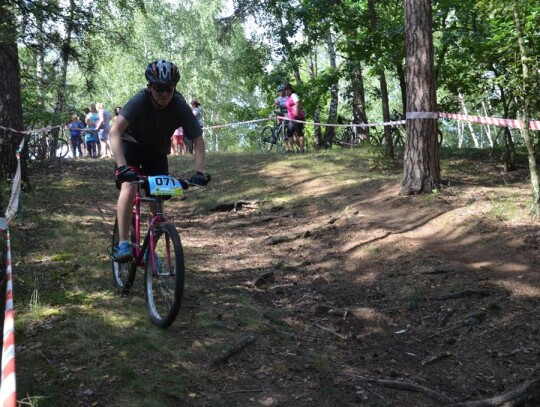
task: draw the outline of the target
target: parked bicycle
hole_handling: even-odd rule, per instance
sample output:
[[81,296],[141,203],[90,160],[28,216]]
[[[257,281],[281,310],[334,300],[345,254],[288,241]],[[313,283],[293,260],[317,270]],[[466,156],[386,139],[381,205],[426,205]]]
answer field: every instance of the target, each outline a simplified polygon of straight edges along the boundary
[[274,113],[275,124],[272,126],[265,126],[261,132],[260,139],[260,149],[265,152],[269,152],[273,150],[279,152],[283,151],[283,141],[286,136],[287,128],[287,121],[281,119],[277,113]]
[[[394,146],[405,146],[406,134],[403,124],[393,124],[389,126],[388,124],[392,141]],[[375,128],[370,131],[370,138],[373,143],[377,145],[383,145],[386,143],[385,134],[385,130],[384,126],[379,128]],[[402,115],[394,109],[389,118],[393,122],[398,122],[403,120],[403,115]]]
[[334,144],[338,145],[338,146],[351,148],[360,146],[364,138],[359,136],[356,127],[353,125],[359,124],[359,122],[354,120],[346,121],[342,116],[338,116],[337,122],[341,125],[348,124],[350,125],[346,127],[339,127],[337,128],[334,140]]
[[[404,125],[399,124],[395,124],[390,126],[391,133],[394,146],[404,146],[406,137],[406,134],[404,129]],[[390,121],[395,122],[402,121],[404,116],[394,109],[390,117]]]
[[57,129],[51,129],[43,132],[33,133],[29,133],[27,136],[26,142],[29,159],[39,161],[48,159],[63,158],[67,156],[69,149],[67,138],[65,136],[64,132]]
[[[180,179],[166,175],[144,177],[140,175],[140,180],[129,183],[138,185],[134,201],[132,223],[130,229],[130,238],[133,249],[134,259],[126,263],[116,262],[112,252],[118,244],[119,240],[118,218],[113,229],[112,246],[109,250],[109,255],[112,261],[112,269],[113,281],[117,291],[122,294],[131,294],[137,267],[144,268],[145,297],[151,322],[157,326],[163,328],[170,326],[174,321],[179,311],[183,295],[185,271],[184,254],[179,233],[173,223],[167,220],[163,212],[163,200],[175,196],[179,196],[191,186],[196,186],[185,179]],[[155,213],[150,220],[147,232],[141,246],[141,202],[154,203],[156,208]],[[141,196],[141,185],[151,194],[147,196]]]

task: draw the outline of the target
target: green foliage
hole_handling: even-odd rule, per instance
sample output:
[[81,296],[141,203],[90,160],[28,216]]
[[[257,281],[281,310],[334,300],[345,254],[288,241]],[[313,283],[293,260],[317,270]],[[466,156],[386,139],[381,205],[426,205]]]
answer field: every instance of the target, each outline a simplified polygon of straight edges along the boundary
[[[245,0],[237,4],[233,13],[228,16],[223,13],[225,2],[221,0],[171,2],[132,0],[96,1],[90,9],[84,2],[78,0],[63,8],[60,2],[33,2],[26,7],[14,9],[19,22],[20,56],[24,126],[40,126],[65,122],[71,113],[79,113],[91,102],[100,101],[110,108],[123,104],[136,92],[145,86],[143,70],[152,59],[167,58],[178,64],[181,70],[179,89],[187,99],[196,98],[202,102],[205,124],[212,125],[264,117],[270,112],[278,83],[291,82],[295,84],[309,119],[319,110],[324,121],[330,99],[331,84],[340,83],[339,115],[352,118],[352,67],[361,67],[364,82],[365,110],[369,121],[380,121],[381,116],[378,74],[383,68],[389,85],[391,109],[404,111],[398,73],[405,65],[403,1],[374,2],[375,21],[366,3],[352,0],[330,3],[320,0],[302,0],[297,5],[284,0],[266,1]],[[456,112],[462,109],[457,98],[461,94],[470,114],[486,114],[501,117],[516,117],[521,110],[522,78],[511,7],[501,0],[469,2],[445,0],[433,3],[433,17],[439,110]],[[532,116],[537,118],[540,112],[539,69],[540,44],[535,37],[540,21],[540,6],[529,0],[518,0],[522,10],[525,39],[531,60]],[[248,128],[239,139],[234,132],[223,131],[219,148],[251,148],[254,131]],[[338,55],[336,69],[330,68],[326,44],[328,33],[334,33]],[[445,130],[445,145],[457,145],[456,128],[451,126]]]

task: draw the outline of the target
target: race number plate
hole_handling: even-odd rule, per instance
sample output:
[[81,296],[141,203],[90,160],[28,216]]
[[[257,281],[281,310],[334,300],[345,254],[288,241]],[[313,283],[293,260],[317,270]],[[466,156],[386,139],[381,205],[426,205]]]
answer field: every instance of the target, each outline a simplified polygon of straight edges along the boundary
[[183,190],[181,184],[178,180],[173,177],[166,175],[161,175],[157,176],[149,176],[148,178],[150,193],[155,196],[178,196],[183,194]]

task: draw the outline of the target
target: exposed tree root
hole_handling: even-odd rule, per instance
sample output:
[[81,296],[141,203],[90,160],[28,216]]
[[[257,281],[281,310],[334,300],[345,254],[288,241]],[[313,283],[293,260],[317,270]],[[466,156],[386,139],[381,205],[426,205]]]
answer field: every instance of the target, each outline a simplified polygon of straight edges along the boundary
[[384,387],[420,393],[448,407],[530,407],[540,405],[540,378],[535,379],[524,383],[516,388],[495,397],[480,400],[465,402],[456,402],[449,397],[441,393],[414,383],[361,376],[352,374],[344,374],[356,380],[373,384]]
[[490,291],[481,289],[476,290],[470,289],[469,289],[462,291],[458,292],[450,293],[436,297],[430,298],[433,300],[443,300],[454,299],[477,296],[478,297],[485,297],[490,295]]
[[500,406],[509,407],[517,407],[536,406],[540,405],[540,378],[538,378],[533,380],[526,382],[514,389],[495,397],[480,400],[461,403],[451,405],[451,407],[496,407]]
[[256,340],[256,336],[245,336],[237,341],[233,346],[228,349],[223,351],[221,355],[214,359],[211,364],[214,366],[227,362],[230,357],[239,352],[252,343]]
[[234,202],[225,202],[219,203],[212,208],[213,211],[222,212],[232,211],[236,211],[245,208],[249,208],[253,209],[258,208],[258,201],[239,200]]
[[351,374],[345,374],[356,380],[373,384],[384,387],[420,393],[440,403],[447,405],[455,402],[451,398],[443,394],[417,384],[409,382],[390,380],[377,378],[367,377]]

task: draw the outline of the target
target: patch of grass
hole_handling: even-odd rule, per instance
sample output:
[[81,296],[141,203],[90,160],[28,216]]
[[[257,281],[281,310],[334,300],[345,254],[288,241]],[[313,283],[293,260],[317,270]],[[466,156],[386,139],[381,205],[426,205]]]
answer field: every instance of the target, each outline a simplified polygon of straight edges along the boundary
[[427,295],[425,291],[423,290],[415,290],[407,296],[407,309],[410,311],[415,311],[421,309],[422,304],[427,300]]
[[491,203],[491,209],[490,214],[498,220],[503,221],[508,221],[516,218],[520,216],[520,209],[517,203],[518,200],[515,194],[509,193],[504,192],[506,191],[494,191],[489,194],[489,198]]
[[328,372],[330,367],[330,359],[328,355],[324,353],[322,353],[316,352],[313,348],[312,350],[311,348],[310,353],[311,362],[316,371],[321,374],[324,374]]

